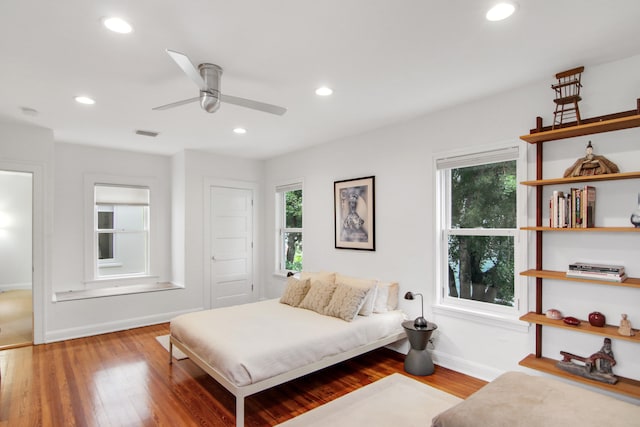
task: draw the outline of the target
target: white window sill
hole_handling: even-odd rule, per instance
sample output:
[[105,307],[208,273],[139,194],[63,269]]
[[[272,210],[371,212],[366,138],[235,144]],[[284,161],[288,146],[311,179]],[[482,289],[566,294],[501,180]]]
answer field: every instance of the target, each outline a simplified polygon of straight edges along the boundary
[[444,305],[435,305],[431,307],[434,314],[435,314],[467,320],[476,324],[480,323],[490,326],[497,327],[518,332],[527,333],[531,324],[527,322],[522,321],[517,318],[510,316],[477,311],[464,308]]
[[57,292],[54,294],[52,302],[61,302],[86,299],[123,295],[162,291],[177,289],[184,289],[184,286],[179,285],[168,282],[161,283],[124,285],[82,290]]
[[[275,271],[277,272],[273,272],[273,276],[279,278],[285,279],[289,276],[286,275],[290,272],[288,271]],[[300,276],[300,272],[295,272],[294,275],[295,278],[299,278]]]

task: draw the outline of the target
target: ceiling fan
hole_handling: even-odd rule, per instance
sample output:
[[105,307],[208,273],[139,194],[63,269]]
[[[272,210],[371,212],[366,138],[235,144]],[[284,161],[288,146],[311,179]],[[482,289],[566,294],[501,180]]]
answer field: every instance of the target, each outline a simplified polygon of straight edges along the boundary
[[196,68],[187,56],[181,53],[167,49],[169,55],[183,71],[183,72],[195,82],[200,91],[200,96],[168,104],[153,108],[153,110],[163,110],[183,105],[189,103],[199,101],[202,108],[209,113],[213,113],[219,109],[221,101],[227,103],[278,115],[282,115],[286,113],[286,108],[249,99],[223,94],[220,91],[220,86],[223,69],[218,65],[207,63],[200,64]]

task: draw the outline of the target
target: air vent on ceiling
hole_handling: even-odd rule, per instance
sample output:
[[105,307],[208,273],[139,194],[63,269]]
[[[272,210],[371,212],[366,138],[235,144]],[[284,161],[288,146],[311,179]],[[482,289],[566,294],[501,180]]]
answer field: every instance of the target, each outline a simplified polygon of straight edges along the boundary
[[138,135],[146,136],[151,137],[156,137],[160,134],[157,132],[141,130],[137,130],[134,132]]

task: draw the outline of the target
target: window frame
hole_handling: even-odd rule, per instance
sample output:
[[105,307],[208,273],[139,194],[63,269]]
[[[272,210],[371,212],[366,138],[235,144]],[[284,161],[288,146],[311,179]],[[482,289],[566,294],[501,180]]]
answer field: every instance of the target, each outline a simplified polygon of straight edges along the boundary
[[[302,179],[296,179],[275,186],[275,192],[275,267],[275,274],[284,276],[292,270],[285,269],[285,260],[286,254],[285,252],[284,237],[286,233],[300,233],[302,241],[304,243],[304,183]],[[286,200],[285,193],[297,190],[302,190],[302,205],[303,227],[297,228],[290,228],[286,227]]]
[[[153,208],[156,199],[157,183],[153,178],[87,174],[84,178],[85,220],[84,231],[84,284],[86,289],[110,287],[115,285],[148,284],[154,284],[160,279],[155,271],[153,259],[158,254],[154,253],[153,244],[154,235],[159,232],[157,227],[159,211]],[[103,276],[99,276],[98,271],[99,267],[97,239],[98,232],[97,226],[98,210],[95,198],[95,189],[96,185],[101,185],[148,189],[149,193],[148,207],[145,214],[146,230],[146,239],[145,272],[141,273]]]
[[[519,182],[526,180],[527,166],[527,150],[517,143],[509,143],[497,145],[437,154],[433,156],[435,207],[436,211],[435,232],[435,284],[435,297],[434,312],[438,313],[521,331],[526,331],[529,327],[523,322],[518,318],[528,310],[528,293],[526,279],[519,275],[520,271],[524,270],[527,264],[527,234],[519,228],[527,222],[526,190]],[[514,303],[513,307],[449,296],[448,259],[448,239],[449,235],[478,236],[509,236],[514,238]],[[450,227],[451,209],[451,187],[450,183],[451,169],[500,162],[510,160],[516,160],[516,228],[502,228],[488,229],[478,228],[454,229]]]

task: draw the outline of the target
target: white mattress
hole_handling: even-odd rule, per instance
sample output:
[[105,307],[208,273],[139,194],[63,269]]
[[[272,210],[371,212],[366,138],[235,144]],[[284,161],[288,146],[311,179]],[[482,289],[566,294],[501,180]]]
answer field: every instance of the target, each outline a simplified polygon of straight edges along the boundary
[[279,303],[279,298],[254,303],[191,313],[179,316],[171,321],[171,334],[187,346],[209,364],[238,386],[248,385],[317,361],[325,357],[344,352],[402,331],[401,324],[405,316],[400,310],[357,317],[351,322],[328,316],[321,315],[316,312]]

